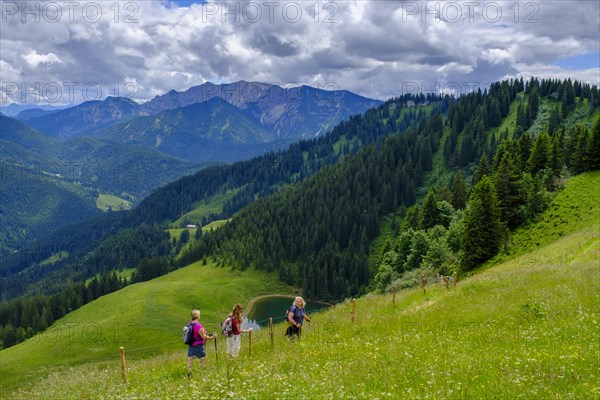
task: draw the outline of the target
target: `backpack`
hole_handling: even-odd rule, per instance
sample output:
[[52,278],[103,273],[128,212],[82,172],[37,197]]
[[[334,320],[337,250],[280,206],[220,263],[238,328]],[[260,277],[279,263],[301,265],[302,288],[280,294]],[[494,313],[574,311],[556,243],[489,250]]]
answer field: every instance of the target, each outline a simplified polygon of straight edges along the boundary
[[[288,308],[285,312],[285,319],[289,324],[289,314],[293,312],[291,311],[294,306],[292,306]],[[294,313],[295,315],[295,312]]]
[[232,316],[230,315],[222,322],[221,327],[221,329],[224,336],[228,337],[232,335]]
[[190,346],[194,343],[194,326],[198,323],[194,323],[190,322],[190,323],[183,327],[183,343]]

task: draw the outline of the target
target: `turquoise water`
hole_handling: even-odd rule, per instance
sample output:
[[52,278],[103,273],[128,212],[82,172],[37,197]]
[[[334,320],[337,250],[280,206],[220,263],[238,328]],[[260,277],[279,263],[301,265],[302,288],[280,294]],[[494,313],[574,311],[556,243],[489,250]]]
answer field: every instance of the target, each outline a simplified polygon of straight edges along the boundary
[[[254,322],[257,326],[268,326],[270,317],[273,318],[273,323],[278,323],[284,320],[285,316],[285,311],[292,306],[295,296],[269,296],[256,300],[251,314],[247,315],[247,319]],[[306,300],[306,312],[309,314],[314,311],[326,308],[331,305],[326,303]]]

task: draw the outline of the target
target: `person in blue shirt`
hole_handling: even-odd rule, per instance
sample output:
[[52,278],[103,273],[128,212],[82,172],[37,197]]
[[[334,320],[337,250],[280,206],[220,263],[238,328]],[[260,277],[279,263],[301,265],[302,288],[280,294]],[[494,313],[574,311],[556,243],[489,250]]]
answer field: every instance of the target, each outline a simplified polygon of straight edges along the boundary
[[303,321],[306,320],[310,323],[310,319],[306,314],[305,309],[306,303],[303,298],[298,296],[296,297],[292,306],[289,310],[287,317],[288,321],[291,325],[286,332],[287,336],[291,338],[295,336],[299,338],[301,332]]

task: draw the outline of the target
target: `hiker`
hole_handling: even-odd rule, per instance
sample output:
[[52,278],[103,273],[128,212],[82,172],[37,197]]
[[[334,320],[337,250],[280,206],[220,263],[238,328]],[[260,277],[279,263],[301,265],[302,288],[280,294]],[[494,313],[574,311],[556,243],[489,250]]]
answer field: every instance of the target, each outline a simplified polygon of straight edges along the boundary
[[291,337],[295,336],[299,338],[302,326],[304,320],[310,321],[305,312],[305,307],[306,303],[302,297],[296,297],[292,306],[289,310],[287,317],[288,321],[292,325],[288,328],[286,332],[287,336],[291,338]]
[[245,333],[252,332],[252,328],[244,330],[245,329],[241,329],[243,308],[242,304],[237,303],[234,307],[230,315],[231,319],[232,328],[230,334],[226,339],[227,347],[227,355],[233,358],[238,357],[241,345],[241,333]]
[[188,353],[187,374],[188,378],[191,378],[192,372],[192,366],[194,358],[200,359],[201,367],[205,368],[206,354],[204,345],[207,339],[216,339],[216,334],[209,336],[206,332],[205,328],[200,324],[200,310],[192,310],[190,323],[193,324],[193,334],[194,340],[192,344],[188,346]]

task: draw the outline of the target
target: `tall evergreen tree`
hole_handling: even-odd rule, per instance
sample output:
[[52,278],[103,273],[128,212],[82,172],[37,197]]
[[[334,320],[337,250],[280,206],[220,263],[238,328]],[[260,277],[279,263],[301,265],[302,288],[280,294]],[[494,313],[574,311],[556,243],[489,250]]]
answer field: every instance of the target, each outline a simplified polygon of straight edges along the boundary
[[572,111],[575,105],[576,96],[574,87],[570,79],[566,79],[568,80],[563,83],[563,89],[561,99],[562,116],[565,117]]
[[532,123],[535,119],[537,116],[540,100],[539,90],[537,86],[534,86],[532,90],[531,91],[528,106],[528,110],[530,118],[530,122]]
[[485,154],[480,157],[479,163],[473,175],[472,182],[473,186],[479,182],[483,177],[484,176],[489,176],[490,174],[490,169],[489,164],[487,158]]
[[534,143],[530,156],[528,160],[528,171],[533,175],[537,174],[540,171],[546,169],[549,163],[550,155],[550,138],[546,132],[541,132],[537,137]]
[[468,198],[468,190],[466,182],[461,172],[459,170],[454,176],[451,193],[452,194],[451,205],[457,210],[465,209]]
[[521,164],[520,162],[522,168],[526,168],[531,153],[531,149],[533,145],[533,141],[529,133],[525,132],[519,139],[519,148],[520,156]]
[[549,167],[552,171],[553,176],[557,177],[560,176],[561,171],[563,164],[563,157],[562,155],[563,151],[562,146],[562,142],[560,139],[561,135],[558,131],[552,138],[552,140],[550,152]]
[[561,121],[560,120],[560,114],[557,107],[553,107],[550,113],[550,114],[548,122],[548,134],[553,135],[554,133],[557,129]]
[[493,177],[494,185],[496,189],[497,197],[502,220],[509,229],[514,229],[522,223],[522,219],[518,209],[523,203],[523,191],[521,179],[521,173],[517,165],[514,161],[514,155],[509,153],[505,153]]
[[575,173],[580,173],[586,170],[586,158],[588,139],[588,129],[582,124],[577,124],[569,129],[569,143],[567,151],[568,164],[571,171]]
[[600,118],[598,118],[595,123],[593,127],[587,143],[586,152],[586,162],[588,170],[600,170]]
[[522,129],[522,131],[526,131],[529,127],[527,121],[525,110],[525,107],[523,107],[523,102],[519,103],[517,107],[516,124],[516,128],[517,130],[520,126]]
[[470,271],[478,265],[492,258],[498,251],[501,240],[501,235],[502,231],[500,217],[500,213],[494,185],[488,176],[484,176],[473,188],[470,196],[469,203],[464,219],[465,228],[462,243],[461,268],[465,271]]
[[417,230],[421,229],[421,208],[417,203],[415,205],[409,208],[403,222],[402,226],[402,230],[406,230],[411,229]]
[[437,205],[437,198],[434,190],[429,190],[422,207],[422,213],[421,228],[425,230],[431,228],[440,223],[440,215]]

